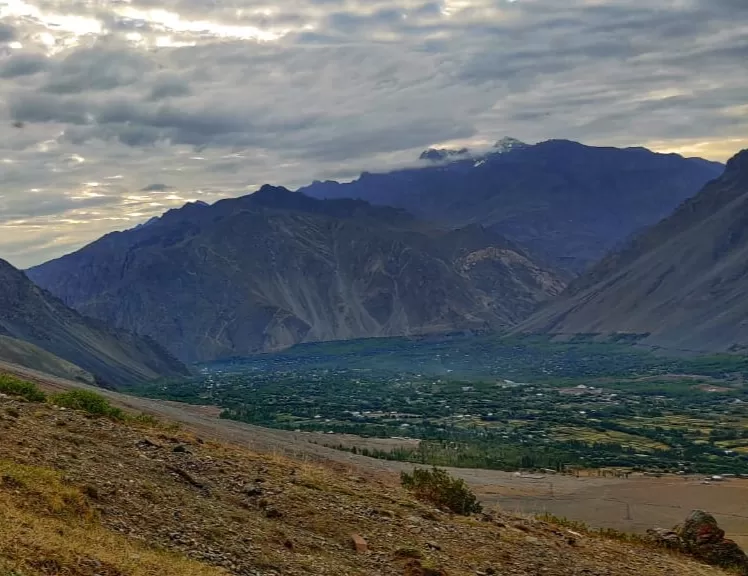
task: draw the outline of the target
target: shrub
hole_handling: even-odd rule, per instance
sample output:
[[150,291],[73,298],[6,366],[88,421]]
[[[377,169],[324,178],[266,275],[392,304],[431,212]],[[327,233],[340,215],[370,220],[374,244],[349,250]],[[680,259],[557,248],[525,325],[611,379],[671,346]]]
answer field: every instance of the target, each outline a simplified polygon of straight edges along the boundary
[[102,396],[93,392],[82,390],[72,390],[72,391],[56,395],[52,397],[52,402],[56,405],[72,409],[84,411],[92,415],[107,417],[116,420],[125,420],[125,414],[121,409],[111,406],[108,400]]
[[46,398],[45,394],[34,384],[14,377],[7,374],[0,374],[0,392],[9,395],[22,397],[31,402],[43,402]]
[[430,470],[416,468],[411,475],[406,472],[401,473],[401,485],[410,491],[419,499],[462,515],[482,512],[482,507],[473,493],[462,479],[457,479],[449,475],[445,470],[434,467]]

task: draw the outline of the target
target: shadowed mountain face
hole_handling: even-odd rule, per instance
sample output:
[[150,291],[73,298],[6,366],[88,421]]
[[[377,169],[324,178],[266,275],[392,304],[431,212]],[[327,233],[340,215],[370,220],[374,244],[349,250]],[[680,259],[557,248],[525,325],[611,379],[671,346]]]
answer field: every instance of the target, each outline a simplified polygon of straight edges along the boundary
[[580,272],[635,233],[667,216],[682,202],[697,192],[705,183],[719,175],[723,168],[721,164],[671,155],[657,154],[644,149],[595,148],[568,141],[548,141],[530,147],[511,138],[498,142],[492,152],[482,156],[470,156],[466,150],[428,150],[420,157],[431,164],[424,167],[381,174],[363,173],[359,179],[350,183],[317,182],[299,191],[317,198],[359,198],[377,204],[401,207],[420,217],[457,227],[477,223],[490,228],[556,265],[575,273]]
[[185,361],[198,361],[279,349],[299,342],[512,326],[529,315],[538,303],[561,292],[565,283],[553,272],[537,264],[511,242],[478,226],[458,230],[442,229],[419,221],[395,208],[372,206],[360,200],[319,201],[284,189],[267,186],[251,196],[219,202],[212,206],[192,204],[169,212],[147,226],[107,236],[77,252],[28,271],[31,277],[76,309],[112,324],[151,336]]
[[729,161],[723,175],[706,186],[698,195],[687,201],[672,215],[633,240],[624,250],[610,255],[573,283],[561,298],[539,311],[521,327],[522,331],[561,333],[649,333],[647,343],[685,350],[717,350],[744,349],[748,344],[748,183],[748,149]]
[[[101,383],[111,385],[125,385],[162,376],[185,375],[189,372],[184,366],[153,341],[119,330],[111,330],[96,320],[84,317],[32,283],[25,274],[0,259],[0,336],[4,337],[0,345],[0,356],[7,360],[28,363],[30,368],[45,369],[54,355],[96,376]],[[38,349],[46,351],[48,356]]]

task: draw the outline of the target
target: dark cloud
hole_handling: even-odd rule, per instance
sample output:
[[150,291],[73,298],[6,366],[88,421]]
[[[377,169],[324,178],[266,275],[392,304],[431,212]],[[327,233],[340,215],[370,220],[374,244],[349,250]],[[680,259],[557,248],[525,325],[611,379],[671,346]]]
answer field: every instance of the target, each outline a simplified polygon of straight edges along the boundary
[[159,183],[155,183],[144,187],[139,191],[148,192],[164,192],[175,189],[174,188],[165,184]]
[[16,31],[14,27],[4,23],[0,22],[0,43],[10,42],[16,39],[17,35]]
[[47,92],[61,94],[73,94],[101,90],[111,90],[137,83],[146,74],[155,67],[154,63],[144,56],[126,48],[115,49],[106,47],[97,46],[73,51],[53,68],[42,89]]
[[48,59],[43,55],[31,53],[17,53],[0,62],[0,78],[9,79],[33,75],[38,73],[46,69],[48,65]]
[[163,74],[156,78],[152,83],[148,97],[149,100],[162,100],[168,98],[172,98],[190,95],[191,91],[189,84],[181,78],[175,75],[167,74]]
[[88,120],[88,109],[84,101],[71,98],[59,98],[51,95],[40,93],[25,92],[13,93],[9,99],[9,109],[13,120],[29,123],[40,122],[52,122],[76,124],[85,124]]

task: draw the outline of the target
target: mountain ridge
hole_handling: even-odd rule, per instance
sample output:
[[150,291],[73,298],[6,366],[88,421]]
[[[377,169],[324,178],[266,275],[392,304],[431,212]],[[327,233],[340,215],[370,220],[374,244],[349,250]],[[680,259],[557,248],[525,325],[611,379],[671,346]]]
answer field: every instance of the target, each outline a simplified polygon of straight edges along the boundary
[[116,326],[152,336],[185,361],[200,361],[283,348],[299,342],[493,328],[512,325],[528,315],[538,302],[563,290],[565,278],[539,263],[510,241],[477,225],[453,231],[418,220],[403,210],[353,199],[319,200],[279,187],[265,186],[256,193],[236,199],[224,199],[208,207],[190,204],[168,212],[147,227],[110,234],[77,252],[29,270],[30,277],[78,310]]
[[734,351],[748,348],[748,306],[743,304],[742,296],[748,288],[748,272],[743,263],[748,256],[748,150],[744,150],[729,160],[722,176],[710,182],[694,197],[686,201],[670,216],[635,238],[622,250],[612,253],[571,284],[558,300],[542,308],[519,327],[519,331],[561,334],[582,333],[632,333],[647,334],[642,343],[694,351]]
[[[99,382],[106,385],[125,385],[162,376],[188,375],[187,368],[171,356],[153,341],[128,332],[111,329],[97,320],[85,317],[64,305],[60,300],[37,286],[22,272],[0,258],[0,335],[22,342],[28,343],[62,359],[96,376]],[[5,341],[3,349],[10,359],[11,351],[14,359],[20,357],[21,345]],[[41,356],[27,348],[28,358]],[[46,357],[42,359],[47,365],[52,359]]]
[[696,193],[706,182],[718,176],[724,167],[720,164],[697,158],[684,158],[675,154],[658,154],[643,148],[594,147],[567,140],[549,140],[532,146],[511,139],[497,142],[497,148],[482,155],[460,156],[418,167],[377,174],[365,172],[358,179],[345,183],[317,181],[298,190],[316,198],[360,198],[376,204],[398,206],[424,219],[455,227],[479,223],[518,243],[536,256],[576,274],[634,234],[671,213],[682,201]]

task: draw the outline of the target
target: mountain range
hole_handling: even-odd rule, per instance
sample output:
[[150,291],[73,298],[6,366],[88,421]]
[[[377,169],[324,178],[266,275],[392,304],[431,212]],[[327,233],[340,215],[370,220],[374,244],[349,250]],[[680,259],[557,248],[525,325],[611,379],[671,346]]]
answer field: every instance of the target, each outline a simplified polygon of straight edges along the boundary
[[31,282],[25,274],[0,259],[0,360],[13,362],[61,376],[97,382],[104,385],[122,385],[163,376],[183,376],[189,373],[186,367],[153,341],[125,331],[112,329],[100,322],[83,316]]
[[745,351],[748,347],[748,174],[748,150],[744,150],[729,161],[722,176],[704,187],[696,196],[682,204],[676,212],[633,240],[623,249],[609,255],[585,274],[573,282],[561,297],[544,307],[520,327],[520,331],[565,334],[592,333],[632,333],[646,336],[643,343],[688,351]]
[[[29,322],[41,333],[17,330],[0,333],[34,344],[114,383],[183,370],[178,361],[197,362],[278,350],[302,342],[465,331],[512,330],[559,333],[646,333],[652,344],[692,349],[725,349],[742,344],[742,196],[745,191],[745,152],[731,160],[721,177],[722,164],[635,149],[594,148],[567,141],[551,141],[532,146],[508,138],[483,155],[466,150],[429,150],[422,155],[422,168],[367,175],[350,184],[316,183],[298,192],[267,185],[254,194],[207,204],[196,201],[129,230],[109,234],[76,252],[26,271],[41,288],[36,299],[52,300],[66,327],[72,313],[87,330],[100,330],[106,336],[66,338],[88,352],[100,341],[108,354],[113,342],[128,348],[122,355],[85,357],[48,343],[60,338],[43,334],[45,322]],[[123,374],[123,357],[136,358],[144,364]],[[664,216],[685,199],[673,215],[643,232],[636,232]],[[609,254],[585,272],[583,267],[603,253]],[[103,365],[115,366],[105,375]]]
[[117,327],[152,337],[182,360],[192,362],[280,349],[299,342],[468,330],[507,329],[528,316],[539,303],[559,294],[565,286],[565,276],[539,263],[512,242],[478,225],[453,230],[426,223],[397,208],[373,206],[359,199],[318,200],[281,188],[266,186],[254,194],[213,204],[188,204],[136,229],[110,234],[75,253],[27,271],[32,279],[81,312]]
[[477,223],[499,233],[555,266],[577,274],[640,231],[667,216],[681,203],[692,196],[707,182],[718,176],[724,168],[723,164],[671,154],[657,154],[643,148],[599,148],[564,140],[552,140],[529,146],[511,137],[498,142],[488,153],[474,154],[467,150],[430,149],[421,154],[422,166],[385,173],[363,173],[358,179],[348,183],[315,182],[299,191],[316,198],[359,198],[375,204],[400,207],[419,217],[457,228]]

